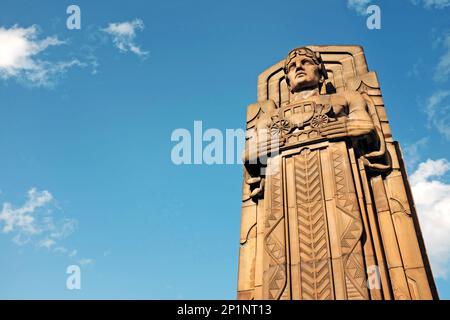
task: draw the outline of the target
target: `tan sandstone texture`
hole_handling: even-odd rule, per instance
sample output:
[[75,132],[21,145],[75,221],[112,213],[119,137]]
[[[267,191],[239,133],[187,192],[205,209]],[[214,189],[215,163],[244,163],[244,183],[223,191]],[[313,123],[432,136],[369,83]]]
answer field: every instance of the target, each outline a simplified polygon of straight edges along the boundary
[[309,46],[292,50],[286,58],[260,74],[258,81],[258,101],[247,108],[246,143],[244,155],[244,174],[238,281],[238,299],[273,299],[318,300],[322,299],[355,300],[439,299],[424,245],[399,144],[393,140],[376,72],[368,70],[363,48],[356,46]]

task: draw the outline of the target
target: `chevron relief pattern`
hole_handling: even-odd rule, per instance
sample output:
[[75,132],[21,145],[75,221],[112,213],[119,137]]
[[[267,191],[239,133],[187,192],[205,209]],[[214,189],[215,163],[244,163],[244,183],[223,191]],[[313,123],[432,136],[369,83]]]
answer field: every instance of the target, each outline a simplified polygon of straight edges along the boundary
[[297,213],[301,269],[300,268],[302,298],[306,300],[323,300],[332,298],[332,287],[331,272],[329,264],[328,241],[322,191],[321,177],[319,164],[320,160],[318,151],[311,152],[309,149],[304,149],[294,160]]
[[274,228],[275,225],[279,223],[281,218],[283,218],[282,203],[282,199],[281,176],[280,172],[278,172],[270,176],[271,180],[270,204],[270,209],[268,213],[268,216],[266,220],[266,228],[270,230]]
[[[344,212],[353,218],[359,220],[360,211],[358,206],[356,197],[354,194],[354,190],[349,190],[348,183],[346,180],[344,157],[343,153],[337,148],[333,148],[332,152],[334,168],[336,187],[336,194],[338,201],[339,205]],[[353,196],[349,196],[351,192]]]
[[268,261],[268,268],[265,272],[267,281],[266,286],[266,299],[276,300],[285,298],[289,299],[289,297],[285,297],[288,290],[286,258],[286,251],[284,217],[282,205],[281,173],[278,171],[273,175],[269,177],[271,182],[270,187],[270,208],[266,219],[265,252],[266,252],[265,257]]
[[347,258],[346,263],[346,274],[347,294],[349,300],[365,300],[369,299],[369,297],[366,283],[366,276],[365,269],[363,265],[362,256],[353,254]]
[[[363,230],[360,211],[354,189],[351,185],[354,181],[347,181],[347,175],[345,170],[350,170],[346,164],[345,161],[343,148],[336,145],[332,147],[332,155],[334,172],[336,187],[337,207],[340,209],[339,214],[345,214],[350,220],[342,232],[341,239],[341,246],[344,257],[345,274],[346,280],[347,295],[350,300],[368,299],[368,292],[366,284],[366,271],[364,266],[361,248],[361,238]],[[345,217],[340,217],[342,221]]]

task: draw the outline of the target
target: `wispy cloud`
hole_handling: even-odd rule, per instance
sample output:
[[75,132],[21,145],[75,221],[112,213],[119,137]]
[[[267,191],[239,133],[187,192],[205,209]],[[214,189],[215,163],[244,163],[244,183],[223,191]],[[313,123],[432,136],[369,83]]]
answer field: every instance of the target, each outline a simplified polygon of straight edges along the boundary
[[38,192],[35,187],[28,191],[28,198],[23,206],[15,209],[11,203],[4,203],[0,217],[0,222],[4,222],[2,230],[5,233],[9,233],[15,231],[19,234],[30,236],[41,233],[42,231],[42,226],[39,226],[38,223],[33,214],[39,209],[44,207],[53,200],[53,196],[47,191]]
[[416,5],[422,4],[426,9],[443,9],[450,6],[450,0],[411,0],[412,3]]
[[69,254],[68,252],[68,256],[71,258],[72,258],[76,257],[78,252],[76,251],[78,250],[72,250],[72,252],[71,250]]
[[450,99],[448,99],[450,95],[450,90],[438,90],[428,98],[425,111],[427,115],[428,119],[428,125],[429,127],[437,129],[437,131],[444,135],[444,137],[450,140]]
[[0,26],[0,78],[5,79],[15,78],[21,82],[34,86],[53,86],[58,78],[70,68],[77,66],[84,67],[87,65],[77,59],[73,59],[66,61],[51,61],[42,59],[42,53],[50,48],[65,44],[65,42],[60,40],[54,36],[38,39],[38,28],[36,25],[26,28],[22,28],[16,25],[8,29]]
[[446,34],[442,37],[440,37],[438,41],[437,40],[438,45],[444,49],[444,53],[442,55],[439,59],[437,66],[435,67],[434,80],[439,82],[443,82],[447,80],[449,78],[450,74],[450,34]]
[[450,163],[445,159],[433,160],[429,159],[419,165],[417,170],[411,175],[410,180],[416,206],[419,217],[421,227],[433,270],[434,276],[442,278],[446,278],[448,274],[450,266],[450,248],[448,245],[450,241],[450,184],[441,180],[450,170]]
[[82,258],[77,261],[79,265],[80,264],[83,267],[90,265],[91,265],[95,262],[94,261],[93,259]]
[[[77,250],[74,249],[70,250],[60,242],[69,236],[76,230],[78,222],[74,218],[54,217],[53,213],[58,209],[56,202],[52,194],[48,190],[39,191],[35,188],[31,188],[28,192],[26,201],[23,205],[17,207],[8,202],[3,203],[2,209],[0,213],[0,232],[6,234],[10,234],[13,242],[17,245],[22,246],[27,244],[32,245],[38,248],[43,248],[53,252],[66,255],[73,260],[77,259]],[[93,259],[81,258],[77,261],[82,265],[93,264]]]
[[368,6],[371,1],[372,0],[347,0],[347,7],[350,9],[355,10],[358,14],[362,15],[366,15],[366,11]]
[[422,158],[421,149],[423,149],[429,143],[429,139],[428,137],[424,137],[420,139],[414,142],[415,143],[408,144],[403,148],[403,152],[405,153],[406,164],[409,170],[415,167],[419,162]]
[[137,45],[135,41],[136,35],[136,31],[144,29],[144,22],[140,19],[136,19],[132,21],[121,22],[117,23],[109,23],[108,27],[101,30],[110,35],[115,46],[122,52],[131,52],[137,55],[142,58],[148,55],[148,52],[141,49],[139,45]]
[[407,75],[410,77],[418,77],[420,74],[423,67],[423,62],[420,58],[416,63],[413,64],[412,68],[408,71]]
[[66,254],[68,251],[68,249],[62,246],[59,246],[54,248],[54,252],[57,253]]

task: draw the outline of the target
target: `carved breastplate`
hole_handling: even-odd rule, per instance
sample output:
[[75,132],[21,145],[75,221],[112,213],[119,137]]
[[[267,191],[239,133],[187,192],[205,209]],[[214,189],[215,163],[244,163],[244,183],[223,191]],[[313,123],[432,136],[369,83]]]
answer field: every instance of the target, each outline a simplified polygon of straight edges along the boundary
[[320,128],[331,120],[335,118],[332,106],[329,104],[317,104],[314,102],[304,102],[300,103],[288,104],[280,108],[278,114],[271,117],[270,127],[270,131],[272,139],[278,136],[280,140],[280,145],[288,146],[300,143],[318,140],[322,138],[320,132]]

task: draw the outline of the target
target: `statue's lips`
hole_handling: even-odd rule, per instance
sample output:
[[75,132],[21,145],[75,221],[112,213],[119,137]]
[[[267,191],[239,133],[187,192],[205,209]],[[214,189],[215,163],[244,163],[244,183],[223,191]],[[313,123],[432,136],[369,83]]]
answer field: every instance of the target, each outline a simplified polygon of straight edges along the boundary
[[306,73],[297,73],[296,76],[296,78],[298,78],[306,76]]

